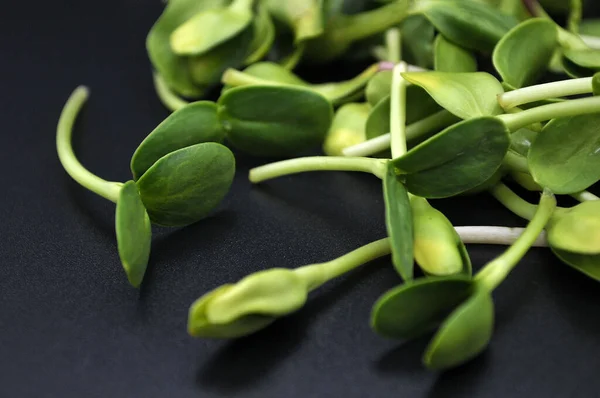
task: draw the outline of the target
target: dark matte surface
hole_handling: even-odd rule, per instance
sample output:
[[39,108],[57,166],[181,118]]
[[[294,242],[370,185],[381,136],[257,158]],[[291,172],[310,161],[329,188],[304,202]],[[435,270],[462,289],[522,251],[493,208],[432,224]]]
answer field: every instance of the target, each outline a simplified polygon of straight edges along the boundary
[[[246,179],[247,169],[260,161],[239,157],[239,171],[235,186],[219,213],[205,222],[182,230],[160,230],[155,233],[150,271],[140,292],[129,287],[119,264],[113,228],[114,205],[83,190],[64,174],[54,150],[55,125],[62,105],[77,84],[90,85],[93,95],[76,133],[76,149],[84,164],[104,178],[119,180],[129,179],[128,162],[139,141],[167,114],[154,96],[144,45],[145,34],[162,9],[158,0],[7,2],[0,14],[0,111],[2,115],[0,238],[0,396],[5,397],[290,397],[571,397],[596,396],[600,385],[600,286],[557,262],[547,250],[534,249],[495,294],[498,321],[490,349],[469,365],[440,375],[421,369],[420,357],[425,341],[404,344],[383,340],[371,332],[368,325],[369,308],[379,295],[399,282],[387,260],[374,263],[315,292],[306,308],[254,336],[233,343],[195,340],[185,334],[187,308],[195,298],[218,285],[235,280],[252,271],[275,266],[296,266],[330,259],[385,235],[380,183],[368,176],[339,173],[320,173],[283,178],[253,189]],[[457,225],[481,224],[520,225],[524,224],[486,196],[434,202]],[[476,266],[500,253],[500,248],[468,247]]]

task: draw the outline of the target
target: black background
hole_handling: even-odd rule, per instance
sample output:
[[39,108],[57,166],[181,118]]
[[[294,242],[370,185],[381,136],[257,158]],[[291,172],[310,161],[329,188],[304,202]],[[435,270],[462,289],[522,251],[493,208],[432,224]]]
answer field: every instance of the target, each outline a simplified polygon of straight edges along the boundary
[[[316,173],[286,177],[253,188],[247,181],[247,169],[262,162],[238,155],[238,172],[232,192],[214,217],[182,230],[155,230],[149,271],[140,291],[130,288],[119,264],[113,227],[114,205],[74,184],[61,168],[54,149],[55,127],[62,105],[76,85],[87,84],[93,93],[75,133],[75,148],[84,165],[104,178],[120,181],[129,179],[128,159],[144,136],[168,114],[154,95],[144,43],[146,33],[163,8],[159,0],[63,1],[4,2],[0,16],[0,135],[0,396],[5,397],[343,397],[463,397],[596,396],[600,385],[600,286],[556,261],[547,249],[533,249],[494,295],[498,318],[490,349],[469,364],[443,374],[423,370],[419,360],[427,339],[402,344],[382,339],[369,330],[368,319],[372,303],[385,291],[400,282],[386,259],[371,264],[316,291],[305,308],[253,336],[234,342],[195,340],[186,334],[186,313],[193,300],[209,290],[260,269],[278,266],[292,267],[331,259],[385,235],[380,183],[370,176],[345,173]],[[457,225],[524,225],[487,195],[432,202]],[[501,252],[499,247],[468,247],[477,267]]]

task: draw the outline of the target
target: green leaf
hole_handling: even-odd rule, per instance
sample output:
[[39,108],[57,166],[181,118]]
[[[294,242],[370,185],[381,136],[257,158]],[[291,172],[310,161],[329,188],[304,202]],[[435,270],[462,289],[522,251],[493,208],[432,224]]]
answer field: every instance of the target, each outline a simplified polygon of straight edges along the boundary
[[470,296],[473,289],[473,283],[471,279],[465,276],[458,275],[449,277],[432,277],[419,279],[405,283],[387,292],[376,301],[371,313],[371,326],[375,332],[384,337],[398,339],[411,339],[435,329],[455,307],[459,305]]
[[330,156],[342,156],[343,149],[360,143],[366,141],[365,131],[366,123],[371,106],[367,103],[348,103],[340,107],[336,112],[331,125],[324,142],[323,147],[324,153]]
[[600,95],[600,72],[599,72],[595,74],[594,75],[592,81],[593,93],[595,96]]
[[560,59],[560,65],[568,76],[572,78],[577,78],[590,77],[594,75],[596,71],[580,66],[571,61],[563,55]]
[[552,252],[564,263],[587,276],[597,281],[600,281],[600,254],[593,255],[577,253],[561,250],[551,247]]
[[259,61],[265,57],[273,45],[275,38],[275,27],[266,7],[260,2],[257,9],[257,15],[253,22],[253,26],[254,32],[252,41],[250,47],[249,54],[245,61],[245,64],[252,64]]
[[153,223],[165,226],[183,226],[191,224],[204,218],[217,207],[229,190],[234,177],[235,167],[235,160],[233,155],[227,147],[217,143],[201,143],[177,150],[162,157],[147,170],[137,182],[141,197]]
[[434,32],[434,27],[423,15],[415,14],[407,17],[401,24],[402,44],[402,49],[403,59],[408,63],[429,69],[433,66],[434,60],[433,50]]
[[484,52],[491,52],[498,41],[511,29],[516,25],[518,21],[514,17],[500,13],[491,6],[479,2],[468,0],[434,0],[417,3],[417,7],[424,15],[444,37],[466,49]]
[[427,198],[442,198],[457,195],[476,187],[492,177],[500,167],[510,144],[510,139],[508,129],[499,119],[491,117],[483,117],[460,122],[448,128],[413,148],[403,156],[392,161],[397,170],[398,177],[412,194]]
[[256,156],[271,156],[276,157],[293,155],[307,149],[321,146],[331,124],[333,113],[332,104],[322,96],[308,89],[296,87],[285,87],[253,85],[231,89],[221,96],[218,102],[219,106],[218,116],[227,133],[227,138],[232,145],[239,149]]
[[492,299],[488,291],[481,291],[476,293],[454,311],[444,322],[428,346],[423,357],[423,362],[428,369],[441,370],[455,367],[472,359],[483,351],[487,347],[492,336],[494,324],[494,308]]
[[299,309],[307,302],[308,288],[303,279],[292,270],[286,269],[273,268],[267,270],[256,272],[245,277],[218,296],[212,299],[206,309],[206,315],[208,320],[215,323],[228,323],[248,315],[259,315],[284,316]]
[[431,206],[426,199],[414,196],[411,199],[411,204],[414,234],[414,256],[417,263],[424,272],[429,275],[442,276],[463,273],[467,275],[471,275],[471,263],[467,251],[458,234],[450,222],[443,213]]
[[186,57],[188,63],[188,67],[193,81],[199,86],[207,88],[219,83],[222,75],[227,68],[235,68],[243,64],[247,57],[250,51],[250,46],[252,43],[254,30],[252,26],[248,26],[245,30],[231,39],[223,43],[207,52],[197,56]]
[[498,95],[504,93],[504,89],[498,80],[486,72],[464,73],[424,72],[403,73],[406,80],[425,89],[438,104],[450,112],[463,119],[476,118],[474,117],[500,115],[503,111],[497,100]]
[[322,1],[318,0],[289,0],[285,1],[275,0],[265,0],[266,6],[273,17],[286,24],[293,30],[296,44],[303,41],[323,35],[324,27],[323,8]]
[[203,142],[220,142],[224,139],[225,133],[217,118],[217,106],[213,102],[205,101],[188,104],[183,108],[171,114],[148,135],[136,150],[131,160],[131,170],[135,180],[139,179],[158,159],[176,150]]
[[407,191],[403,185],[396,178],[393,167],[389,162],[387,172],[383,180],[383,190],[385,202],[386,213],[386,226],[392,249],[392,260],[395,268],[405,282],[413,279],[414,271],[413,246],[413,221],[411,213],[411,207]]
[[[439,106],[431,97],[427,92],[418,86],[411,85],[406,87],[406,124],[409,125],[419,121],[441,110]],[[378,103],[371,111],[367,121],[366,130],[367,138],[372,138],[390,132],[390,127],[391,97],[387,96]]]
[[181,55],[200,55],[229,40],[240,33],[251,24],[253,18],[253,14],[250,7],[242,7],[236,6],[235,0],[231,6],[204,10],[199,12],[179,26],[171,33],[170,40],[171,47],[176,54]]
[[192,79],[188,66],[188,59],[175,54],[171,48],[169,42],[171,33],[180,25],[197,13],[203,10],[220,7],[226,4],[226,0],[208,0],[204,1],[190,0],[171,0],[167,5],[163,13],[150,30],[146,40],[148,54],[153,66],[170,88],[179,94],[188,97],[199,97],[203,92],[204,88],[196,85]]
[[518,130],[510,135],[511,144],[509,149],[522,156],[527,157],[530,149],[533,143],[536,139],[539,134],[535,132],[526,128],[523,128]]
[[575,49],[564,49],[563,52],[564,57],[572,63],[581,68],[589,69],[595,72],[600,71],[600,50],[592,49],[581,50]]
[[579,34],[586,35],[600,37],[600,19],[596,18],[591,18],[585,19],[580,23],[579,30]]
[[387,70],[377,72],[373,77],[372,76],[367,85],[365,91],[367,102],[373,106],[375,106],[383,99],[390,96],[391,92],[392,71]]
[[531,173],[537,183],[550,189],[557,194],[567,194],[579,192],[588,188],[600,179],[600,137],[598,133],[598,127],[600,123],[600,114],[588,114],[551,120],[538,135],[529,152],[528,160]]
[[204,295],[198,299],[190,306],[187,325],[188,332],[191,336],[201,338],[209,338],[230,339],[245,336],[256,332],[268,326],[276,320],[276,317],[264,315],[248,315],[227,323],[215,323],[210,321],[207,317],[207,308],[214,299],[228,292],[233,286],[231,283],[220,287]]
[[434,69],[439,72],[449,72],[453,73],[468,72],[477,72],[477,62],[474,56],[470,52],[459,46],[445,39],[442,35],[438,35],[434,43]]
[[553,22],[544,18],[536,18],[525,21],[514,28],[497,44],[493,54],[493,62],[496,69],[504,81],[514,87],[519,88],[534,84],[547,69],[550,62],[558,45],[558,30]]
[[587,201],[568,209],[563,209],[559,212],[555,212],[549,224],[546,228],[548,233],[548,242],[553,249],[574,253],[588,255],[596,255],[600,254],[600,201]]
[[123,185],[117,202],[115,222],[119,256],[123,267],[125,271],[130,284],[135,287],[139,287],[143,279],[147,267],[151,246],[151,223],[134,181],[128,181]]

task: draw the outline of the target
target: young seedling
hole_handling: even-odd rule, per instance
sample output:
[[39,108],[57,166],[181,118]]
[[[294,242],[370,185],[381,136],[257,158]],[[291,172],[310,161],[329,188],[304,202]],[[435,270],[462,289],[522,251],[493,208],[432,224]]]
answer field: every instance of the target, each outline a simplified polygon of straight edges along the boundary
[[186,226],[204,218],[217,207],[229,190],[234,174],[235,160],[230,150],[216,142],[222,139],[223,133],[216,121],[216,107],[210,103],[194,103],[171,115],[152,132],[137,149],[131,161],[133,180],[123,183],[107,181],[89,172],[77,159],[73,151],[71,142],[72,130],[78,113],[88,98],[88,89],[80,86],[73,93],[64,107],[58,124],[56,142],[58,156],[66,172],[82,186],[116,204],[116,217],[115,222],[119,256],[129,281],[135,287],[140,286],[145,272],[150,252],[151,232],[150,223],[166,226]]
[[526,253],[543,229],[552,215],[556,205],[554,197],[550,191],[545,191],[535,215],[524,232],[507,251],[489,263],[473,278],[462,275],[455,275],[448,277],[425,278],[406,283],[385,293],[374,305],[371,317],[371,325],[377,333],[388,338],[403,339],[411,339],[438,328],[425,351],[423,358],[424,365],[430,369],[441,370],[457,366],[480,354],[488,345],[492,335],[494,320],[494,310],[491,293],[508,275]]

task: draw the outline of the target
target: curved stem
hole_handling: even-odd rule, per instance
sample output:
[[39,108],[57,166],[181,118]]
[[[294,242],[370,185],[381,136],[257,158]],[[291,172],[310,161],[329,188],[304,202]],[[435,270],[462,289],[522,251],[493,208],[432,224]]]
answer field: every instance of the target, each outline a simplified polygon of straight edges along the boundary
[[389,4],[372,10],[352,15],[347,15],[340,17],[335,28],[336,34],[340,37],[344,37],[347,41],[352,42],[366,38],[377,34],[384,30],[401,23],[409,14],[409,1],[405,0],[397,0]]
[[393,158],[398,158],[402,156],[407,152],[406,133],[406,81],[401,74],[406,71],[406,63],[401,62],[394,67],[392,81],[390,107],[392,110],[390,114],[390,126],[391,150]]
[[342,275],[364,264],[391,253],[391,246],[388,237],[368,244],[346,254],[338,258],[328,262],[308,265],[296,269],[294,272],[301,276],[307,283],[308,289],[312,291],[321,286],[325,283]]
[[71,140],[73,127],[78,114],[89,96],[89,90],[85,86],[80,86],[73,92],[62,110],[57,128],[56,145],[58,156],[63,167],[70,176],[82,186],[99,195],[115,203],[117,202],[122,185],[121,183],[114,182],[110,182],[100,178],[89,171],[79,162],[74,153]]
[[526,201],[519,196],[502,183],[497,183],[494,187],[490,189],[490,193],[509,210],[518,216],[528,220],[531,220],[534,216],[537,210],[537,205],[534,205]]
[[516,107],[523,104],[555,98],[592,93],[592,78],[586,78],[572,79],[531,86],[507,92],[498,96],[498,102],[505,110]]
[[[442,110],[415,123],[408,125],[406,129],[406,140],[408,141],[423,137],[432,132],[435,132],[447,127],[457,121],[458,118],[446,110]],[[390,132],[353,146],[345,148],[343,151],[344,156],[370,156],[390,148],[391,137]]]
[[503,165],[509,167],[512,171],[516,171],[524,173],[529,173],[528,163],[527,158],[509,150],[506,154],[505,158],[503,160]]
[[511,114],[505,114],[497,116],[504,122],[510,131],[515,131],[531,124],[557,118],[581,115],[600,112],[600,97],[585,98],[565,101],[564,102],[545,105],[526,110],[522,112]]
[[584,191],[577,193],[569,195],[571,196],[580,202],[591,201],[600,200],[600,197],[599,197],[588,191]]
[[249,174],[249,178],[252,183],[259,183],[263,181],[283,176],[305,172],[318,171],[354,171],[371,173],[380,178],[383,178],[388,160],[375,159],[362,157],[354,157],[316,156],[314,157],[306,157],[286,160],[265,165],[250,170]]
[[165,107],[171,111],[176,111],[184,107],[190,103],[182,99],[170,89],[159,74],[155,72],[153,75],[153,79],[155,90],[159,98]]
[[524,233],[516,240],[514,244],[510,247],[501,255],[486,265],[474,278],[477,284],[491,292],[506,278],[509,273],[524,256],[534,243],[547,224],[556,208],[556,200],[553,194],[549,190],[545,190],[542,195],[541,199],[534,216],[526,228]]

